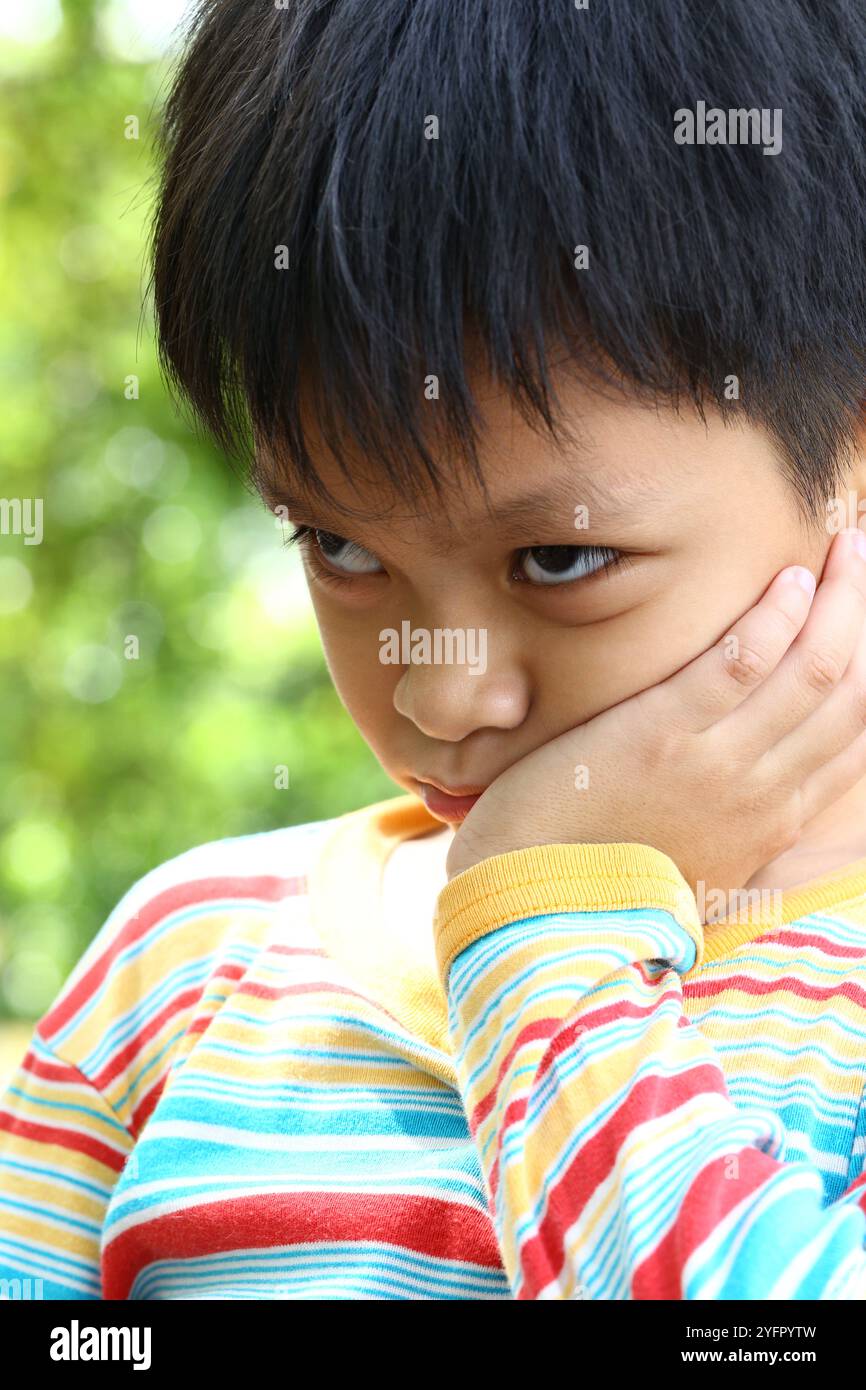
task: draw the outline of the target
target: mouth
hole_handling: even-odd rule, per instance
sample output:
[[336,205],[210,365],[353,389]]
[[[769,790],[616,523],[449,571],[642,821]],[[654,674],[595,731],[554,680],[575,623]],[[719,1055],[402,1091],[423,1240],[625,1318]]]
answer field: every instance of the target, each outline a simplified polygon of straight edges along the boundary
[[460,787],[449,790],[431,782],[414,779],[418,788],[418,792],[430,812],[438,818],[450,823],[457,823],[463,820],[487,787]]

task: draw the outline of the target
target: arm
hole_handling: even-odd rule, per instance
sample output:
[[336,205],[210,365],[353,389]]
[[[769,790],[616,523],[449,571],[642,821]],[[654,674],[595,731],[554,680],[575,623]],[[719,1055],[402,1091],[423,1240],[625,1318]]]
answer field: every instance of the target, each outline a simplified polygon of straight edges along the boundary
[[101,1092],[78,1070],[58,1057],[36,1031],[26,1054],[0,1099],[0,1282],[0,1297],[84,1300],[100,1300],[100,1240],[106,1208],[134,1141]]
[[552,844],[494,856],[457,875],[439,895],[435,925],[437,957],[449,1004],[449,1024],[461,1094],[480,1157],[504,1265],[517,1299],[866,1299],[866,1177],[860,1177],[834,1205],[824,1208],[820,1175],[810,1164],[778,1161],[785,1134],[773,1114],[733,1106],[716,1052],[684,1014],[680,976],[702,959],[703,937],[694,897],[670,858],[637,844]]

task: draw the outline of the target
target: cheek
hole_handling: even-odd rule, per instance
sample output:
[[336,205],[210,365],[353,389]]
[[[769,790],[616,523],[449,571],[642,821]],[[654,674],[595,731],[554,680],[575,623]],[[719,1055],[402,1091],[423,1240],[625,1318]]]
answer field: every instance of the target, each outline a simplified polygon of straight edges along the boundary
[[545,694],[539,705],[545,710],[545,739],[554,737],[567,729],[590,719],[662,679],[676,667],[676,655],[657,637],[668,628],[665,620],[644,608],[610,621],[556,636],[556,651],[543,660],[537,683]]
[[319,611],[319,625],[324,654],[333,683],[344,706],[364,738],[374,749],[380,744],[390,722],[397,718],[393,701],[394,689],[400,676],[400,668],[379,662],[379,626],[369,629],[360,621],[347,622],[344,617],[330,622]]
[[768,573],[766,556],[756,556],[753,565],[725,564],[722,558],[672,569],[655,597],[610,621],[556,635],[552,649],[541,657],[538,677],[545,691],[546,726],[559,733],[666,679],[712,646],[756,603],[776,573],[798,557],[784,558]]

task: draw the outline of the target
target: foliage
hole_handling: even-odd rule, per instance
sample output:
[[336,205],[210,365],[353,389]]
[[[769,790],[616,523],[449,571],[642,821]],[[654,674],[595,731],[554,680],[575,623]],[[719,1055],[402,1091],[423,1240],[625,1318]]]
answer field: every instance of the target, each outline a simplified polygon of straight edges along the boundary
[[[147,287],[146,239],[155,186],[154,125],[169,69],[167,61],[125,61],[106,45],[98,0],[66,1],[60,31],[34,50],[7,49],[2,58],[4,97],[0,134],[2,439],[0,498],[43,499],[43,536],[35,545],[6,525],[0,543],[0,1017],[32,1019],[45,1009],[121,893],[149,868],[199,842],[333,815],[396,793],[348,718],[329,681],[298,560],[282,548],[274,520],[231,468],[178,414],[156,369]],[[130,114],[140,117],[139,139],[127,138]],[[278,787],[279,766],[288,768],[288,789]]]

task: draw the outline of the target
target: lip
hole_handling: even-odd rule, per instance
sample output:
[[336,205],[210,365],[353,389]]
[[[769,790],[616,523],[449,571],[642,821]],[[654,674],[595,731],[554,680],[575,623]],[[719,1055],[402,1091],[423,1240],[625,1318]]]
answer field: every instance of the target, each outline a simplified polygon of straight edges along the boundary
[[451,789],[446,789],[431,781],[416,779],[420,794],[430,812],[441,819],[452,822],[462,821],[472,808],[486,788],[477,786],[473,787],[468,786]]

